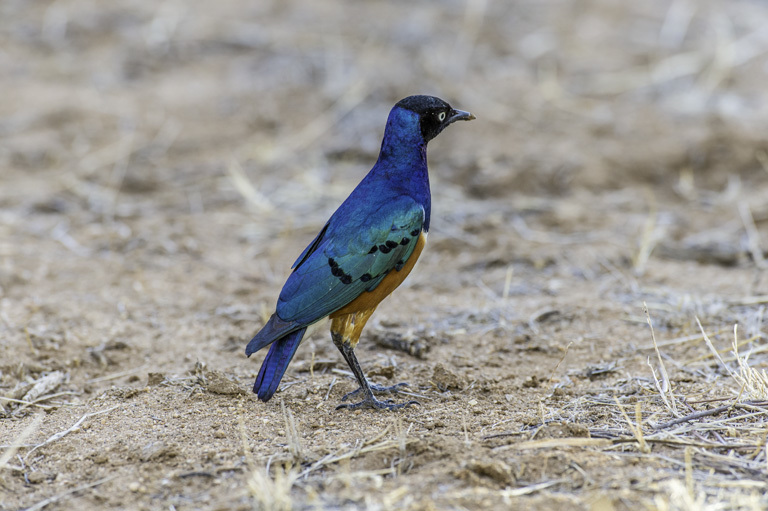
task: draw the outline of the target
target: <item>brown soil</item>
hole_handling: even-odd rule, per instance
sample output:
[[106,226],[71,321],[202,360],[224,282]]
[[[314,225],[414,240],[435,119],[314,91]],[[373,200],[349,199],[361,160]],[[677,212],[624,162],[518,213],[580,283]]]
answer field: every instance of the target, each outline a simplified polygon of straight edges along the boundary
[[[319,1],[125,2],[7,0],[0,10],[0,397],[0,509],[557,509],[766,509],[766,413],[759,375],[740,373],[729,350],[737,322],[742,356],[758,371],[768,363],[762,321],[768,290],[768,185],[767,5],[747,1],[671,2],[582,1],[458,2]],[[433,215],[429,244],[408,282],[373,315],[357,353],[374,382],[406,381],[421,405],[394,412],[334,410],[355,384],[325,329],[303,343],[274,399],[264,405],[249,392],[264,353],[245,359],[243,347],[268,317],[293,260],[375,160],[387,111],[396,100],[413,93],[436,93],[479,119],[452,127],[430,144]],[[671,389],[653,383],[663,375],[643,309],[647,303]],[[699,332],[697,316],[725,360],[718,363]]]

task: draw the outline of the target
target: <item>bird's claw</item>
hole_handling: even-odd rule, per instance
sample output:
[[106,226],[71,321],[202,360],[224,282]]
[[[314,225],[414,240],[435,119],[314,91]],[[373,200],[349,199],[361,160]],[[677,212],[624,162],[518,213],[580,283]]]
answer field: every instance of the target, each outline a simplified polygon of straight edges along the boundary
[[391,400],[381,401],[375,398],[373,394],[369,394],[367,398],[357,403],[343,404],[336,407],[336,410],[344,409],[351,410],[355,410],[367,408],[392,410],[404,408],[414,405],[421,405],[418,401],[413,400],[405,403],[395,403]]
[[[409,383],[403,382],[396,384],[392,386],[385,386],[374,384],[370,384],[371,391],[375,394],[382,393],[390,393],[394,394],[398,393],[401,389],[401,387],[407,387]],[[344,401],[357,395],[366,390],[362,387],[361,387],[343,396],[341,400]]]

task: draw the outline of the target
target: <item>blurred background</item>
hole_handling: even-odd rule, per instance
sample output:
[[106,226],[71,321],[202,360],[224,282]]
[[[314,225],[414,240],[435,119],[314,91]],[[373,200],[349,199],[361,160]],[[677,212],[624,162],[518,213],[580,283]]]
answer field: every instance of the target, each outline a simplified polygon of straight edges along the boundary
[[[375,161],[388,111],[397,100],[412,94],[434,94],[477,116],[476,122],[456,124],[429,145],[434,217],[428,249],[397,300],[383,304],[371,325],[433,341],[427,362],[397,355],[413,384],[428,388],[437,362],[469,381],[513,381],[499,390],[507,416],[485,421],[518,421],[536,407],[535,386],[520,387],[530,377],[550,379],[555,362],[569,353],[560,372],[616,359],[633,375],[648,372],[637,346],[648,342],[641,302],[646,300],[664,336],[696,334],[694,313],[718,328],[739,320],[752,340],[762,340],[763,296],[768,295],[765,257],[768,240],[768,3],[748,0],[549,0],[191,1],[2,0],[0,12],[0,393],[53,371],[66,372],[66,386],[81,404],[113,385],[142,388],[149,372],[187,375],[196,361],[223,371],[247,390],[262,354],[246,361],[241,349],[270,313],[292,262]],[[331,368],[339,359],[327,337],[317,338],[300,351],[286,381],[301,381],[315,355]],[[238,460],[237,431],[213,439],[205,436],[218,418],[198,413],[196,435],[210,443],[237,440],[216,452]],[[139,480],[129,462],[106,493],[103,499],[122,499],[122,482]],[[360,361],[390,367],[392,354],[371,345]],[[177,386],[162,400],[144,403],[149,413],[173,412]],[[459,435],[468,434],[451,403],[440,420]],[[94,480],[99,472],[80,472],[77,463],[56,485]],[[14,481],[29,492],[26,506],[56,490]],[[52,414],[41,438],[69,425],[70,417]],[[129,421],[111,425],[100,439],[105,450],[116,430],[138,427]],[[281,424],[280,410],[248,402],[249,407]],[[434,490],[455,477],[444,474],[418,483]],[[10,437],[19,434],[25,421],[0,421]],[[63,471],[54,451],[37,468]],[[529,395],[529,401],[510,403],[503,395]],[[686,381],[703,382],[711,376],[685,374]],[[296,417],[316,417],[314,405]],[[288,400],[303,386],[284,389]],[[269,444],[256,454],[274,455]],[[178,448],[193,461],[198,454]]]
[[[767,160],[762,133],[766,117],[766,6],[758,1],[659,1],[634,5],[613,1],[312,2],[119,2],[108,4],[84,1],[31,2],[10,0],[2,4],[0,67],[0,164],[3,170],[2,205],[7,214],[45,210],[64,214],[68,222],[98,224],[105,230],[99,236],[135,239],[139,226],[126,221],[162,213],[186,216],[242,208],[244,198],[259,217],[239,219],[233,229],[258,238],[263,221],[320,224],[375,160],[387,111],[398,99],[414,93],[439,94],[457,107],[474,111],[481,121],[452,131],[430,153],[435,194],[474,198],[557,197],[585,190],[592,192],[652,186],[676,201],[698,193],[717,193],[744,178],[764,179]],[[457,213],[451,200],[436,200],[437,214]],[[84,250],[96,249],[90,241],[82,240]]]
[[83,1],[28,2],[10,0],[2,4],[2,99],[2,163],[8,184],[47,182],[15,197],[27,201],[50,199],[57,185],[85,195],[91,209],[113,218],[123,216],[147,194],[165,190],[164,202],[185,197],[203,208],[242,198],[227,189],[227,169],[234,158],[268,200],[286,180],[296,194],[328,193],[314,185],[355,181],[376,155],[386,113],[396,100],[414,93],[430,93],[477,113],[481,120],[433,149],[434,174],[471,196],[523,193],[565,194],[577,187],[614,189],[639,184],[671,187],[683,177],[714,191],[726,185],[729,176],[760,174],[761,132],[767,115],[764,85],[768,36],[763,2],[653,1],[635,5],[612,1],[311,2],[126,2],[104,3]]

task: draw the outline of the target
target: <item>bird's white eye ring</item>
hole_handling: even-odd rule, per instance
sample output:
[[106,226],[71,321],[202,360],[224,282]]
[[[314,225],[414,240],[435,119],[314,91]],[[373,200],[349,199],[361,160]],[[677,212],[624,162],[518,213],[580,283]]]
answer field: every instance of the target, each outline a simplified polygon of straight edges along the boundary
[[444,112],[440,112],[438,116],[438,120],[441,122],[445,120],[446,116],[446,113]]

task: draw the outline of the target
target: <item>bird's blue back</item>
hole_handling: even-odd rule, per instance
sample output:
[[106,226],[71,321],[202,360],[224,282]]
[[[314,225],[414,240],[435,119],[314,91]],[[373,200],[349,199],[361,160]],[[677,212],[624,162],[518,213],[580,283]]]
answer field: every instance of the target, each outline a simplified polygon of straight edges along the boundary
[[431,202],[426,154],[426,145],[420,132],[418,115],[412,111],[396,107],[389,115],[379,157],[375,165],[330,218],[328,228],[328,235],[353,236],[357,233],[352,228],[366,227],[366,219],[383,204],[400,196],[407,196],[412,198],[425,209],[424,231],[429,229]]
[[[431,203],[426,156],[426,144],[420,132],[418,115],[410,110],[394,107],[388,119],[379,159],[371,170],[336,211],[316,239],[307,247],[294,264],[294,268],[279,297],[276,312],[280,318],[303,326],[319,320],[350,302],[362,293],[375,287],[379,280],[409,257],[413,250],[419,232],[428,230],[430,217]],[[339,278],[327,270],[331,259],[354,281],[339,286]],[[405,239],[409,242],[393,248],[391,253],[370,253],[371,248],[387,242],[399,243]],[[359,281],[359,276],[371,274],[371,281]]]

